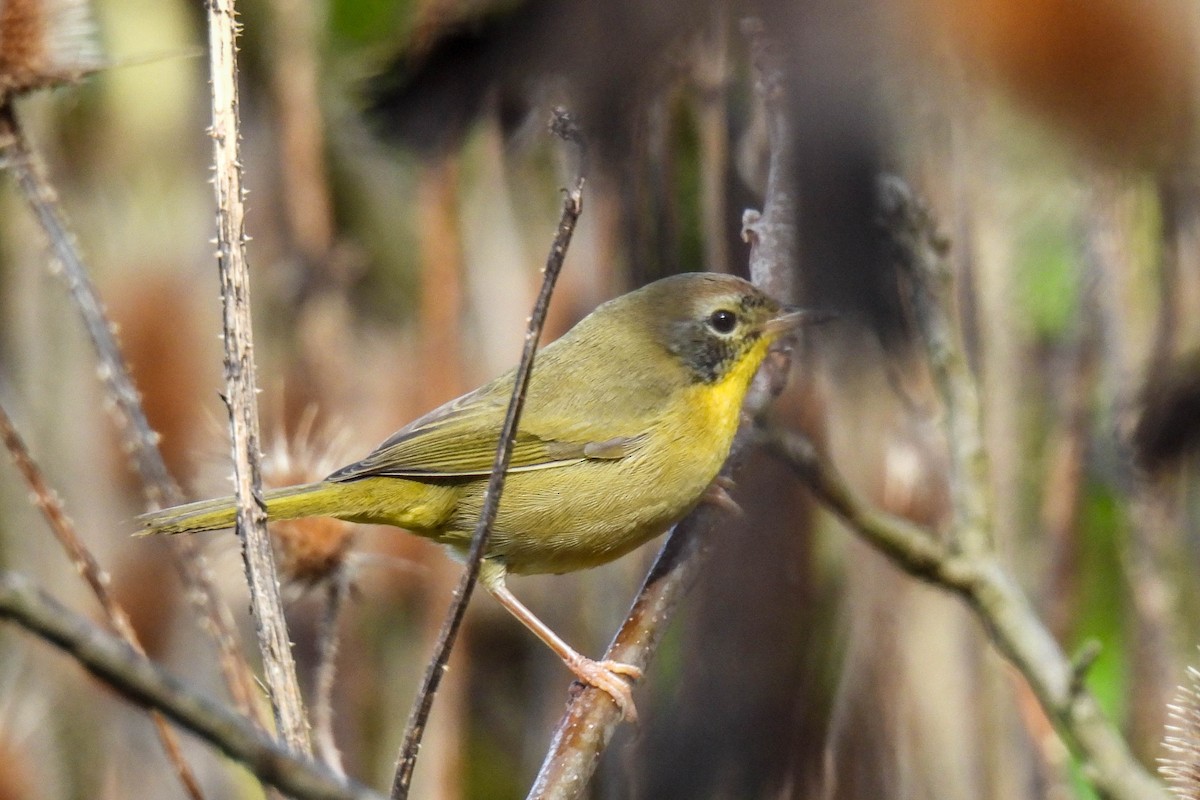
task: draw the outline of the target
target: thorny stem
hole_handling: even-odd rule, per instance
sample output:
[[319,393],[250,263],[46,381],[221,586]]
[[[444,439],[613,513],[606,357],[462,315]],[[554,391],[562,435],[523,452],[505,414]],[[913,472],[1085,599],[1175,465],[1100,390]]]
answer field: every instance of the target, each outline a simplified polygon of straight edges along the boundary
[[294,751],[310,755],[312,748],[284,616],[261,492],[259,423],[255,398],[255,366],[252,342],[248,268],[246,250],[237,86],[236,24],[233,0],[211,0],[207,3],[212,95],[212,129],[215,169],[214,184],[217,211],[217,257],[221,283],[225,353],[225,370],[233,455],[237,520],[257,637],[262,655],[265,682],[280,735]]
[[336,662],[339,645],[339,625],[342,608],[351,590],[350,570],[342,563],[326,581],[326,599],[318,636],[318,663],[316,675],[316,699],[314,705],[314,735],[317,754],[320,760],[341,776],[345,774],[334,734],[333,715],[333,694],[336,672]]

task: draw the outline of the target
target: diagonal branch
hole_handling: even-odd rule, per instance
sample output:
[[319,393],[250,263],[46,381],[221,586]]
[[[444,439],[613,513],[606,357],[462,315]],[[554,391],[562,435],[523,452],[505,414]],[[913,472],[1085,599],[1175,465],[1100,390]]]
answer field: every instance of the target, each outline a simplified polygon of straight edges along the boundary
[[[936,559],[926,576],[961,595],[979,618],[996,647],[1022,673],[1068,747],[1085,764],[1085,772],[1102,795],[1117,800],[1163,797],[1163,788],[1136,761],[1122,737],[1106,719],[1094,697],[1082,686],[1087,663],[1072,664],[1035,612],[1015,579],[1005,570],[996,554],[992,534],[993,506],[978,387],[962,349],[960,329],[950,312],[953,281],[948,259],[949,246],[926,207],[900,178],[884,177],[879,184],[881,223],[892,240],[895,259],[907,276],[914,314],[942,400],[950,455],[954,521],[950,542],[953,556]],[[805,461],[812,468],[813,451],[801,460],[802,450],[794,441],[791,447],[773,447],[793,465]],[[884,551],[904,567],[895,550]],[[874,543],[867,528],[855,528]]]
[[1038,616],[1016,580],[992,553],[956,553],[938,543],[931,533],[906,520],[875,510],[856,495],[833,466],[820,458],[812,444],[801,436],[777,430],[758,432],[758,441],[795,470],[814,495],[857,534],[907,573],[959,595],[973,611],[998,649],[1024,676],[1065,743],[1082,763],[1083,771],[1102,796],[1114,800],[1166,800],[1165,789],[1135,760],[1124,740],[1103,713],[1095,697],[1083,685],[1081,667],[1068,658]]
[[243,716],[206,697],[193,693],[184,683],[131,649],[129,645],[46,595],[26,577],[14,572],[0,570],[0,619],[10,620],[70,655],[93,674],[139,705],[159,709],[173,721],[193,732],[245,766],[262,781],[299,800],[382,800],[382,796],[357,784],[346,782],[324,767],[282,746]]
[[[158,447],[158,436],[149,425],[127,365],[119,349],[113,329],[78,250],[54,190],[41,163],[26,138],[10,99],[0,106],[0,163],[14,174],[23,195],[46,234],[64,280],[95,349],[100,363],[99,374],[110,399],[120,434],[140,476],[147,501],[158,506],[182,503],[183,497],[166,468]],[[233,618],[215,587],[215,582],[197,543],[185,537],[176,537],[169,552],[190,598],[219,652],[219,662],[225,683],[237,707],[249,717],[254,713],[254,680],[235,643]]]
[[395,800],[407,798],[422,737],[434,697],[476,583],[500,501],[539,340],[554,287],[581,212],[587,153],[578,130],[568,114],[562,108],[556,108],[551,124],[551,132],[579,147],[579,173],[570,189],[565,193],[559,222],[543,273],[543,282],[528,323],[521,358],[514,376],[514,388],[500,433],[498,446],[478,522],[474,531],[464,570],[454,594],[454,599],[440,632],[434,655],[412,709],[398,758],[391,796]]
[[[146,655],[128,616],[110,590],[110,578],[80,538],[62,503],[49,486],[42,471],[15,427],[6,409],[0,404],[0,435],[14,462],[32,493],[33,498],[50,528],[74,566],[98,600],[111,626],[141,657]],[[187,794],[194,800],[202,800],[203,794],[193,770],[183,757],[177,736],[159,710],[150,710],[150,715],[161,743]]]

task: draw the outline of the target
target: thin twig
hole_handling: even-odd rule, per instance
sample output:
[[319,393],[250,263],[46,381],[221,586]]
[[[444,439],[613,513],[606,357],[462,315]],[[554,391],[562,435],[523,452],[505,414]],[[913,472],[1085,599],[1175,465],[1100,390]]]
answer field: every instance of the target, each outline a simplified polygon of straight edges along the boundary
[[[743,32],[750,37],[757,76],[757,92],[768,110],[770,148],[767,189],[762,213],[747,211],[743,217],[743,234],[751,244],[750,277],[758,287],[777,297],[789,299],[795,260],[795,196],[791,188],[791,134],[783,103],[783,71],[779,53],[772,47],[760,22],[744,21]],[[646,669],[667,624],[703,568],[709,541],[727,521],[718,510],[704,504],[675,526],[646,578],[624,622],[603,658]],[[537,800],[573,798],[582,795],[622,716],[606,692],[587,686],[573,698],[559,723],[528,798]],[[745,403],[743,423],[720,475],[728,478],[738,471],[751,435],[747,421],[757,415],[782,388],[788,372],[788,358],[771,359],[756,377]]]
[[67,653],[93,674],[140,706],[159,709],[170,719],[204,739],[245,766],[265,783],[277,787],[290,797],[306,800],[381,800],[383,796],[336,776],[324,767],[285,748],[238,713],[209,698],[194,693],[188,686],[153,662],[137,654],[129,645],[66,607],[39,589],[30,579],[17,573],[0,570],[0,619],[8,619]]
[[949,477],[955,520],[955,544],[968,552],[989,553],[993,546],[992,505],[989,461],[983,439],[982,412],[977,383],[968,364],[957,326],[951,317],[953,280],[947,258],[949,246],[926,208],[901,179],[890,176],[880,180],[879,195],[882,224],[893,240],[896,260],[906,276],[913,312],[943,404],[950,459]]
[[759,441],[795,470],[815,496],[855,532],[909,574],[958,594],[977,616],[995,645],[1026,679],[1065,743],[1082,763],[1083,773],[1103,797],[1119,800],[1166,800],[1165,790],[1133,757],[1125,741],[1104,715],[1095,697],[1084,687],[1077,670],[1039,618],[1018,583],[991,553],[958,553],[935,541],[933,534],[908,521],[874,509],[857,496],[832,465],[822,460],[810,442],[795,434],[776,430],[759,432]]
[[[63,505],[48,484],[43,473],[16,429],[9,414],[0,401],[0,435],[14,462],[32,493],[34,502],[42,513],[51,531],[65,551],[69,559],[95,595],[112,627],[138,654],[144,656],[145,652],[126,613],[110,590],[110,577],[80,539]],[[187,794],[195,800],[202,800],[203,794],[198,781],[189,764],[184,760],[178,739],[160,712],[151,709],[150,714],[165,753],[176,771]]]
[[577,130],[564,110],[556,109],[551,127],[555,134],[579,146],[580,173],[564,196],[558,228],[543,272],[543,282],[528,323],[521,358],[514,376],[514,387],[500,434],[498,448],[463,573],[455,592],[453,602],[441,629],[435,651],[410,715],[397,762],[391,797],[395,800],[407,798],[421,741],[436,692],[478,577],[482,560],[497,512],[538,343],[554,287],[581,212],[586,152]]
[[[120,351],[111,325],[82,259],[46,171],[27,141],[12,104],[0,105],[0,164],[13,172],[28,204],[46,233],[59,268],[97,354],[100,365],[99,373],[106,389],[121,436],[139,474],[148,503],[155,506],[179,504],[184,498],[168,472],[158,447],[158,437],[148,423],[128,367]],[[248,716],[255,715],[254,681],[249,668],[236,645],[232,615],[216,589],[214,580],[198,544],[187,537],[172,538],[171,559],[186,589],[186,594],[218,650],[223,679],[237,707]]]
[[950,476],[955,515],[949,543],[958,557],[940,561],[938,568],[957,565],[948,571],[935,573],[935,581],[959,593],[980,618],[996,646],[1024,676],[1069,748],[1084,762],[1088,776],[1103,796],[1124,799],[1162,797],[1162,787],[1137,763],[1124,740],[1107,721],[1094,697],[1085,691],[1077,673],[1020,588],[995,555],[992,531],[993,514],[988,457],[983,441],[982,411],[977,387],[949,309],[953,281],[947,258],[949,246],[926,207],[900,178],[887,177],[880,184],[881,223],[892,238],[895,259],[907,275],[914,313],[944,406],[951,465]]
[[[645,671],[675,611],[699,576],[712,538],[727,521],[724,511],[703,504],[674,528],[651,568],[624,622],[606,651],[604,658],[632,666]],[[563,800],[582,796],[607,746],[621,721],[621,712],[607,695],[593,687],[584,687],[583,691],[572,697],[565,714],[556,727],[549,749],[528,796],[529,800]],[[735,452],[722,475],[733,474],[740,464],[740,458]],[[745,449],[735,440],[734,448],[739,451]]]
[[318,653],[315,684],[314,721],[314,737],[317,754],[320,760],[339,775],[345,774],[333,729],[333,691],[335,683],[337,654],[339,647],[339,627],[341,612],[352,586],[350,569],[344,562],[327,578],[325,606],[318,635]]
[[112,325],[92,283],[60,206],[57,194],[28,143],[13,106],[0,105],[0,162],[12,171],[26,200],[49,239],[57,263],[51,266],[64,279],[102,362],[101,378],[118,414],[118,424],[130,445],[130,455],[143,482],[148,501],[157,505],[177,501],[162,488],[173,483],[164,463],[157,455],[158,436],[150,428],[140,404],[140,399],[120,353]]
[[214,145],[214,183],[217,211],[217,257],[222,291],[226,381],[233,454],[237,523],[266,684],[278,730],[285,742],[297,752],[311,754],[312,748],[283,611],[261,493],[259,421],[255,396],[256,374],[252,343],[248,269],[246,257],[237,82],[236,31],[234,0],[212,0],[207,4],[212,98],[212,127],[210,132]]
[[700,178],[699,204],[702,223],[704,254],[704,267],[707,271],[728,272],[732,265],[730,256],[727,178],[730,158],[730,140],[728,126],[728,86],[730,81],[729,26],[729,11],[721,5],[714,5],[712,19],[708,21],[697,42],[693,75],[697,93],[697,130],[701,155],[699,160]]

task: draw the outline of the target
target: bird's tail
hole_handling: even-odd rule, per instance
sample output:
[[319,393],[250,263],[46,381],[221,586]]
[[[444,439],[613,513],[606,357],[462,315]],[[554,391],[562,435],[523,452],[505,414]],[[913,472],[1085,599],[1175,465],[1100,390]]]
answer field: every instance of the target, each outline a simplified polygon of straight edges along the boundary
[[[137,519],[143,528],[138,535],[191,533],[216,530],[233,527],[236,522],[236,504],[233,496],[179,505],[141,515]],[[335,500],[338,493],[334,486],[325,482],[307,484],[270,490],[263,493],[268,519],[273,520],[292,519],[330,514],[330,500]]]

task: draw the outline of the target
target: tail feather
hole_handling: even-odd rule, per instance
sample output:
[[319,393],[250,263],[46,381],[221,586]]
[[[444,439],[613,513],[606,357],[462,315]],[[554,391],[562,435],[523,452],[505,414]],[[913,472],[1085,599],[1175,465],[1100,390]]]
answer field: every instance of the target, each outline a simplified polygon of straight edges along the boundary
[[[138,535],[194,533],[233,527],[236,523],[236,504],[233,496],[194,502],[140,515],[137,519],[143,528]],[[320,501],[327,492],[328,484],[319,482],[266,491],[263,496],[269,520],[290,519],[323,514],[324,510]]]

